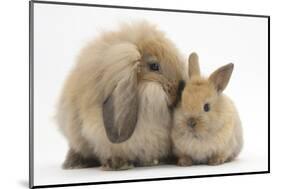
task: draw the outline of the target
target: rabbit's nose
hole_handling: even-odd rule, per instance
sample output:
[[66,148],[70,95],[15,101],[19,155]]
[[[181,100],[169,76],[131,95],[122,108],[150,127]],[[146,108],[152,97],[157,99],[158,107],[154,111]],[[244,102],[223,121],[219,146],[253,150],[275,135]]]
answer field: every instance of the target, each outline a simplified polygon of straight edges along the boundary
[[194,128],[195,127],[197,123],[196,124],[196,119],[194,118],[189,118],[187,122],[187,125],[192,128]]

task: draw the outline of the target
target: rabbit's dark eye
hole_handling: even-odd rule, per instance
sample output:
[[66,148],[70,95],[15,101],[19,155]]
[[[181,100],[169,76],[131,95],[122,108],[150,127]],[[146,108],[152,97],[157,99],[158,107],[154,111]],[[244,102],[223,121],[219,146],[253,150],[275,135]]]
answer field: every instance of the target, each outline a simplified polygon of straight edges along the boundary
[[207,102],[205,105],[204,103],[204,111],[207,112],[210,110],[210,106]]
[[157,63],[150,63],[149,65],[149,69],[152,71],[159,71],[160,67],[161,66]]

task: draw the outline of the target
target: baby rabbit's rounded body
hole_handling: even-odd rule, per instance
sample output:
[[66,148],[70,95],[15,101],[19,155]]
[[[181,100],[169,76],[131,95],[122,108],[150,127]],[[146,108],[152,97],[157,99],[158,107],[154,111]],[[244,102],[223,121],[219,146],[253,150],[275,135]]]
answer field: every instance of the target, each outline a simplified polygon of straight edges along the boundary
[[67,79],[60,99],[57,116],[59,127],[68,140],[70,149],[64,163],[64,168],[73,168],[86,167],[101,164],[105,170],[127,169],[134,165],[154,165],[169,155],[171,143],[169,136],[170,126],[172,122],[171,107],[176,99],[178,81],[182,79],[182,61],[176,48],[164,35],[152,25],[145,22],[123,26],[117,32],[107,32],[103,34],[96,40],[88,45],[79,56],[78,63],[74,68]]
[[[202,163],[217,164],[232,160],[240,151],[242,146],[242,133],[240,120],[235,109],[234,105],[231,101],[227,96],[221,95],[218,100],[223,111],[219,113],[218,117],[219,121],[215,120],[208,122],[208,126],[215,129],[205,129],[201,128],[201,131],[195,131],[185,127],[189,127],[183,121],[185,116],[181,107],[177,108],[175,115],[175,120],[174,127],[172,130],[172,136],[174,144],[173,152],[175,153],[177,157],[188,158],[184,156],[189,156],[192,160],[192,164]],[[179,162],[180,164],[185,162]]]
[[189,59],[189,74],[190,80],[188,80],[181,96],[181,102],[175,110],[173,127],[171,133],[173,144],[173,152],[178,158],[178,165],[183,166],[188,166],[194,164],[204,164],[215,165],[230,161],[236,157],[241,150],[243,143],[242,130],[239,116],[234,104],[229,98],[222,93],[230,78],[233,68],[233,64],[229,64],[220,68],[216,71],[207,79],[201,77],[198,62],[198,58],[196,54],[192,54]]

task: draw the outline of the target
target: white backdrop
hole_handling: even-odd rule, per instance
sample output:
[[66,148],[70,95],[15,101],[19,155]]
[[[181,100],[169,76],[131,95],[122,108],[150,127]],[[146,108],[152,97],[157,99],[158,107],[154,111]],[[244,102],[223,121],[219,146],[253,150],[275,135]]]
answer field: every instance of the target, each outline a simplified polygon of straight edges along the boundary
[[[0,51],[1,49],[0,62],[1,66],[0,73],[0,82],[1,86],[0,101],[1,101],[0,112],[2,116],[0,117],[1,123],[0,142],[1,154],[0,158],[1,164],[0,174],[1,178],[1,187],[6,188],[27,188],[28,182],[28,127],[29,123],[28,114],[28,50],[28,1],[24,0],[3,1],[0,13],[1,28],[0,33]],[[166,8],[200,10],[257,14],[267,14],[271,16],[271,90],[271,174],[261,175],[209,178],[177,180],[154,182],[148,182],[93,186],[99,188],[115,189],[144,188],[146,187],[153,188],[159,187],[166,188],[225,188],[235,189],[239,187],[244,187],[249,185],[256,188],[262,188],[280,185],[280,161],[281,157],[280,148],[281,139],[280,135],[281,131],[279,122],[281,101],[280,100],[281,93],[280,86],[281,75],[280,70],[281,29],[280,25],[281,17],[279,2],[272,0],[249,1],[241,0],[232,0],[228,1],[220,0],[207,1],[201,0],[188,0],[168,1],[156,0],[152,1],[148,0],[137,1],[125,0],[79,0],[79,2],[109,4],[133,6],[159,7]],[[93,188],[92,186],[82,186],[80,187],[68,187],[71,188]],[[67,0],[70,1],[77,2],[77,0]]]
[[[267,87],[267,70],[268,49],[267,32],[267,19],[263,18],[225,16],[217,15],[163,12],[90,7],[39,4],[35,4],[34,16],[34,129],[35,185],[116,180],[166,177],[239,172],[262,171],[267,170],[267,130],[268,124],[267,111]],[[194,50],[199,54],[202,72],[208,74],[226,63],[233,62],[235,67],[231,81],[225,92],[235,101],[243,123],[245,144],[242,152],[237,161],[216,167],[199,166],[184,168],[169,166],[142,168],[121,172],[105,172],[98,169],[70,170],[62,170],[61,165],[67,151],[67,143],[57,129],[53,117],[55,113],[55,106],[64,80],[74,64],[80,49],[90,40],[96,37],[101,31],[116,29],[119,22],[132,22],[144,19],[158,25],[178,47],[185,57]]]

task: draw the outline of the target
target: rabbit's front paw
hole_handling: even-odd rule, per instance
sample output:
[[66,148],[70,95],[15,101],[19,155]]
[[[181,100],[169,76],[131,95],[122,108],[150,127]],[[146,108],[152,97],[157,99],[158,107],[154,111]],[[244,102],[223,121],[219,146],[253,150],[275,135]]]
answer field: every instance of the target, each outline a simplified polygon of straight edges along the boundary
[[210,165],[219,165],[224,163],[225,161],[226,163],[227,158],[222,154],[216,154],[214,155],[208,159],[208,160],[207,164]]
[[126,160],[119,157],[114,157],[110,159],[106,161],[106,163],[102,165],[102,170],[108,171],[115,170],[126,170],[130,169],[134,167],[132,163]]
[[153,159],[153,160],[145,162],[141,162],[137,163],[137,165],[142,166],[156,166],[160,164],[158,163],[160,163],[158,159]]
[[180,157],[178,160],[177,165],[180,166],[189,166],[193,165],[193,162],[191,157],[187,156],[182,156],[184,157]]

